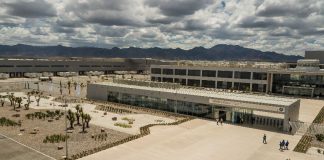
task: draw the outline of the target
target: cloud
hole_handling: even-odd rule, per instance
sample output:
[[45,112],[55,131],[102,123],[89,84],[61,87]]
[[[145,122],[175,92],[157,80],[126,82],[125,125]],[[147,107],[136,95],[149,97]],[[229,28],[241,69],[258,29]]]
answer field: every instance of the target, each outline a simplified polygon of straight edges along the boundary
[[202,0],[0,0],[0,43],[5,44],[26,43],[47,45],[56,45],[110,47],[127,47],[131,46],[142,47],[167,47],[188,49],[198,46],[211,47],[216,44],[223,43],[246,46],[265,51],[275,51],[287,54],[303,54],[303,49],[324,49],[324,0],[318,0]]
[[190,15],[201,9],[203,9],[213,2],[213,0],[168,0],[147,0],[146,3],[148,5],[151,7],[155,7],[159,9],[162,14],[166,16],[172,16],[176,17]]
[[34,18],[51,17],[55,17],[57,13],[53,5],[43,0],[35,0],[31,1],[22,1],[6,2],[1,4],[6,8],[8,14],[10,15],[27,18]]

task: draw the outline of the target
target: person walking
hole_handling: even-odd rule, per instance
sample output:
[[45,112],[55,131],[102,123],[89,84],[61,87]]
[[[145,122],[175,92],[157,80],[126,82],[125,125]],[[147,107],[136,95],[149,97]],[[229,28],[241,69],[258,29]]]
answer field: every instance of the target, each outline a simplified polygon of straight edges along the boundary
[[264,134],[263,139],[263,143],[266,144],[267,144],[266,138],[266,134]]
[[221,117],[220,119],[220,123],[222,126],[223,122],[223,119]]
[[289,144],[288,139],[285,144],[285,149],[288,150],[288,148]]
[[281,147],[281,151],[284,149],[285,145],[285,141],[283,140],[282,139],[281,145],[280,149]]
[[218,122],[219,123],[218,119],[216,119],[217,126],[218,124],[219,126]]

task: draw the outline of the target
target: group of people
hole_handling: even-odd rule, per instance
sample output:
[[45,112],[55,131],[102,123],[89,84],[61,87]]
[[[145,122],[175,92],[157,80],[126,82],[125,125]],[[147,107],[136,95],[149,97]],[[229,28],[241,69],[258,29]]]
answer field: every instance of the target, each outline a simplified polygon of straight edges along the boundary
[[[289,143],[288,139],[287,141],[283,140],[281,142],[280,140],[279,146],[280,146],[279,150],[283,151],[284,150],[288,150]],[[265,133],[263,136],[263,143],[266,144],[267,144],[267,137]]]
[[219,122],[222,126],[223,122],[223,119],[221,118],[217,119],[216,120],[217,125],[219,125]]
[[284,150],[288,150],[289,143],[288,139],[287,141],[282,140],[281,142],[280,140],[279,146],[280,146],[279,150],[283,151]]

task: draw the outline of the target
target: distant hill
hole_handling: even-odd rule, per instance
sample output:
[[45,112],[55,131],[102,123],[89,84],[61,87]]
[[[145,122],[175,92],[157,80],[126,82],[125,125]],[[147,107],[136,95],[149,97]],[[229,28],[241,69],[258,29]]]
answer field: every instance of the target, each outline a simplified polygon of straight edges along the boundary
[[232,45],[220,44],[215,46],[211,48],[197,47],[189,50],[164,48],[136,48],[132,47],[126,48],[119,48],[115,47],[111,49],[100,48],[90,47],[67,47],[59,45],[57,46],[33,46],[21,44],[11,46],[5,45],[0,45],[0,56],[3,57],[71,57],[87,57],[124,58],[154,58],[158,59],[181,60],[249,60],[256,61],[261,60],[265,61],[288,62],[295,62],[299,59],[303,59],[303,56],[297,56],[280,54],[275,52],[263,52],[258,50],[247,48],[242,47],[237,45]]

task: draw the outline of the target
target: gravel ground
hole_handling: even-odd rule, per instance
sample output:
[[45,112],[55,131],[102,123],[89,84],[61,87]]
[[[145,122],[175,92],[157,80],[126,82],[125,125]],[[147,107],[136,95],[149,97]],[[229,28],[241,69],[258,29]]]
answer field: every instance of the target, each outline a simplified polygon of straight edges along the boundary
[[[20,109],[20,112],[13,111],[13,107],[8,105],[4,107],[0,107],[0,117],[5,117],[15,121],[22,120],[22,126],[20,127],[0,127],[0,132],[5,135],[14,139],[24,144],[55,158],[60,159],[65,153],[65,148],[61,150],[56,149],[60,146],[66,147],[64,142],[60,143],[48,144],[50,143],[44,144],[43,141],[46,136],[54,134],[64,134],[65,122],[64,115],[59,120],[55,120],[51,122],[36,119],[32,120],[25,118],[26,113],[32,113],[38,111],[46,111],[44,110],[38,110],[32,109],[28,110]],[[108,135],[107,141],[96,141],[90,137],[93,134],[97,134],[101,133],[101,127],[96,126],[90,124],[90,128],[87,128],[87,133],[80,133],[83,127],[79,126],[75,126],[73,132],[74,133],[68,133],[70,137],[68,141],[68,151],[70,155],[81,152],[81,151],[92,148],[123,139],[131,135],[128,134],[105,128],[105,130]],[[30,134],[36,126],[39,130],[39,133],[35,134]],[[20,118],[13,117],[11,116],[18,113],[20,114]],[[26,130],[24,132],[20,132],[20,128],[24,128]]]

